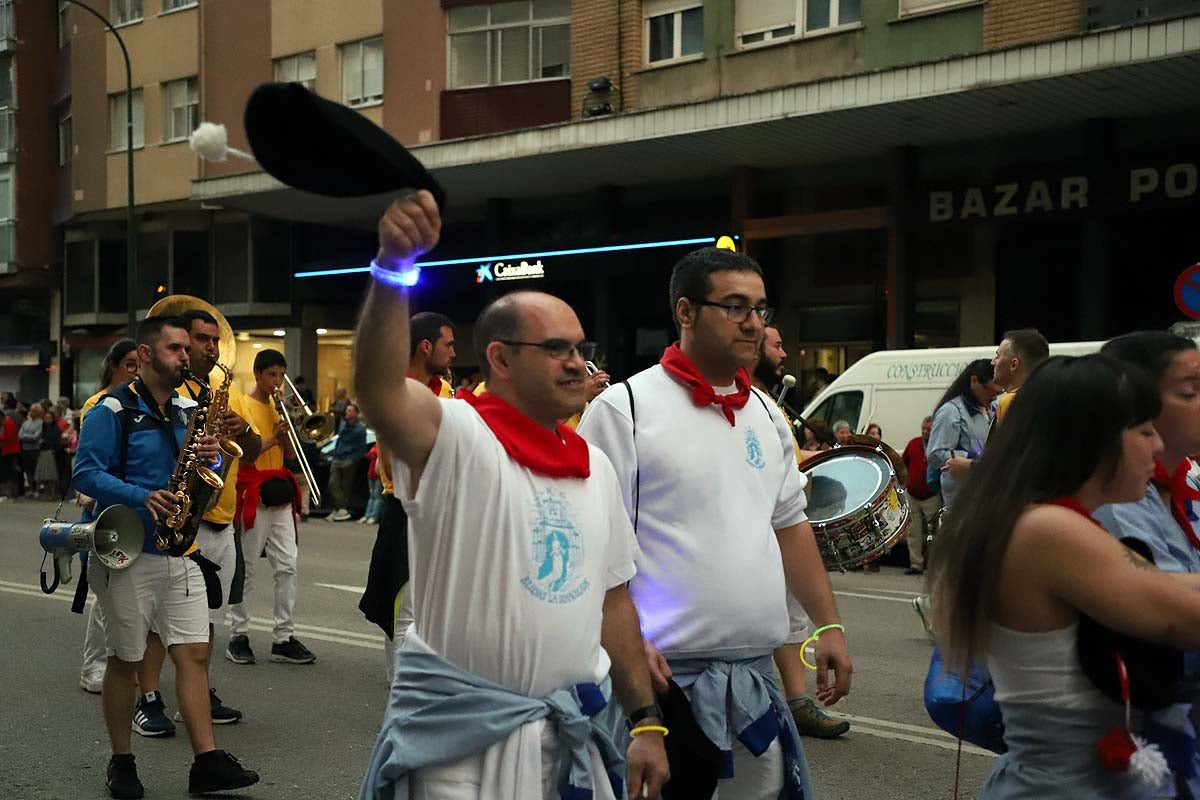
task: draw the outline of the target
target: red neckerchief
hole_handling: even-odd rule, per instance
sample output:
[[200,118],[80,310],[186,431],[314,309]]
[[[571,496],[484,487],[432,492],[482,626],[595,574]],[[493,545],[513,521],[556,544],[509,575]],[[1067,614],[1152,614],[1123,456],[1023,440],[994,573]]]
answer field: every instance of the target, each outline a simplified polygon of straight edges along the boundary
[[[438,376],[434,374],[426,384],[436,397],[441,395],[442,379]],[[409,373],[405,376],[417,380],[415,376]]]
[[477,396],[463,388],[456,393],[456,399],[464,400],[476,410],[512,459],[535,473],[555,478],[587,478],[590,474],[590,456],[587,442],[574,431],[560,423],[551,431],[539,425],[517,409],[489,392]]
[[1170,495],[1170,508],[1172,515],[1183,531],[1194,548],[1200,551],[1200,540],[1197,536],[1188,515],[1188,501],[1200,501],[1200,492],[1192,488],[1186,481],[1192,460],[1185,458],[1177,466],[1173,474],[1169,475],[1164,466],[1156,462],[1153,482],[1159,489],[1168,491]]
[[1044,505],[1052,505],[1062,507],[1074,511],[1087,519],[1091,522],[1099,527],[1103,527],[1079,501],[1070,496],[1066,496],[1045,501]]
[[660,362],[664,369],[691,391],[692,400],[696,406],[703,407],[711,404],[719,406],[731,426],[735,425],[734,409],[742,409],[749,400],[751,382],[747,371],[743,368],[739,369],[735,376],[736,391],[732,394],[718,395],[708,381],[675,343],[665,350]]

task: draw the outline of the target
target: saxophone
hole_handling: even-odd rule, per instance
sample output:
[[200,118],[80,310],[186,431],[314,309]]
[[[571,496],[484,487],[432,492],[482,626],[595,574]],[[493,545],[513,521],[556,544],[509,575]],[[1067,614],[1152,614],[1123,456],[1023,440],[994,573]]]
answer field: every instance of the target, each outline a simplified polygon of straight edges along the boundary
[[166,488],[174,497],[178,510],[160,522],[155,533],[155,542],[158,549],[172,556],[182,556],[192,547],[201,517],[213,498],[224,487],[224,482],[218,474],[202,463],[197,451],[199,438],[206,433],[212,392],[207,383],[189,371],[183,370],[185,380],[194,380],[200,387],[197,405],[190,419],[174,472]]
[[221,433],[217,427],[221,418],[228,411],[229,392],[233,379],[232,370],[217,361],[214,366],[223,373],[223,380],[217,391],[212,394],[206,417],[205,434],[215,436],[218,440],[218,445],[223,454],[227,458],[237,459],[243,457],[243,449],[231,438]]

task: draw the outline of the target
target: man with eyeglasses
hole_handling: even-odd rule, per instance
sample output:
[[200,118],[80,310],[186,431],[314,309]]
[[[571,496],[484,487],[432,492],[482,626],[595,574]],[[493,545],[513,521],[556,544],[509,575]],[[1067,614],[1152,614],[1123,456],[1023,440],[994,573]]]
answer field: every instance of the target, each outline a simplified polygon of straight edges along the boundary
[[423,191],[394,202],[379,223],[380,247],[355,339],[355,384],[364,410],[391,454],[395,492],[407,511],[414,573],[405,594],[412,596],[414,619],[394,662],[395,674],[386,714],[359,797],[364,798],[554,798],[580,795],[606,800],[626,797],[616,773],[620,756],[593,717],[606,706],[610,685],[640,732],[627,749],[628,781],[634,796],[656,798],[669,773],[635,609],[627,591],[637,549],[612,468],[603,454],[559,422],[577,412],[585,401],[585,358],[592,350],[573,311],[560,299],[533,291],[508,294],[485,308],[475,326],[475,348],[489,391],[453,400],[436,398],[426,385],[404,377],[410,352],[408,293],[420,276],[414,260],[438,243],[440,214],[431,193]]
[[640,615],[652,680],[660,696],[668,691],[671,679],[687,693],[702,731],[724,755],[718,794],[742,800],[779,797],[786,784],[790,795],[815,796],[793,718],[774,676],[771,653],[786,642],[789,634],[788,591],[798,599],[821,633],[816,646],[817,698],[829,706],[849,691],[851,669],[832,592],[805,511],[804,476],[798,469],[790,430],[769,396],[753,388],[748,372],[773,312],[767,305],[761,267],[747,255],[711,247],[689,253],[674,266],[670,282],[671,309],[681,340],[667,349],[660,363],[603,393],[584,415],[579,433],[606,453],[615,467],[641,551],[630,590]]

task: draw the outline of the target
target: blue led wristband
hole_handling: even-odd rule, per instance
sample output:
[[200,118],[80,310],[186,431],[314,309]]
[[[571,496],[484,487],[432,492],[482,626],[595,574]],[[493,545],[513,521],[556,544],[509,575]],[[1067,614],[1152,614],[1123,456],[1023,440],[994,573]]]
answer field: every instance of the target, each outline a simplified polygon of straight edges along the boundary
[[416,285],[419,280],[421,269],[415,265],[410,265],[405,269],[393,270],[382,266],[376,260],[372,260],[370,266],[370,272],[374,280],[385,285],[393,287],[411,287]]

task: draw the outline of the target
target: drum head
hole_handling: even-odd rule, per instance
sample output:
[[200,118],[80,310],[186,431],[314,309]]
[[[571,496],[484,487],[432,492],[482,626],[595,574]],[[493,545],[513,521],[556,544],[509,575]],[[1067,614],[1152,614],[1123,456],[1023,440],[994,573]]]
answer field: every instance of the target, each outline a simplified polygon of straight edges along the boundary
[[884,455],[865,447],[844,447],[829,452],[806,465],[805,471],[812,485],[806,512],[812,524],[828,522],[873,502],[881,493],[891,477],[891,464]]

